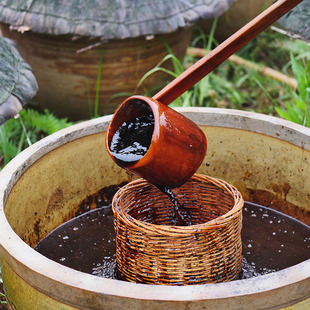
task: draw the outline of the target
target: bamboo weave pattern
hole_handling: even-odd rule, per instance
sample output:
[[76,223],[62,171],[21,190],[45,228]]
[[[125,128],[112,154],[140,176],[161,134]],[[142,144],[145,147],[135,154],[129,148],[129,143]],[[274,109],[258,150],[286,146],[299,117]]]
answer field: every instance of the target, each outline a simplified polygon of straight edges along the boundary
[[233,280],[239,273],[241,266],[241,257],[242,251],[241,236],[242,214],[243,200],[239,191],[224,181],[206,176],[196,174],[186,183],[180,187],[173,190],[179,200],[192,214],[192,226],[172,226],[173,209],[172,204],[166,196],[153,185],[142,179],[134,181],[121,188],[115,195],[112,204],[115,219],[114,222],[116,234],[116,252],[118,272],[123,279],[133,282],[138,282],[154,284],[181,285],[223,282]]

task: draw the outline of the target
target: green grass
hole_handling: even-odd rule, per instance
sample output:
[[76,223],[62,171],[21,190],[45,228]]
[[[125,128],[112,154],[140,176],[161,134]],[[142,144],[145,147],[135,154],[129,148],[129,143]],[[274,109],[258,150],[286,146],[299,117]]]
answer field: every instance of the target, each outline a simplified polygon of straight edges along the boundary
[[100,53],[100,55],[98,67],[96,85],[96,91],[94,101],[93,101],[91,97],[89,84],[87,79],[85,80],[85,84],[88,96],[88,100],[89,112],[90,118],[96,118],[100,116],[99,113],[99,100],[101,85],[102,66],[103,64],[104,50],[102,49]]
[[19,119],[9,119],[4,125],[0,126],[0,167],[5,165],[13,158],[25,148],[46,136],[60,130],[73,124],[72,122],[68,122],[67,119],[60,119],[56,117],[47,110],[43,113],[39,113],[38,111],[28,108],[21,111]]
[[[303,102],[309,98],[303,92],[309,93],[305,82],[299,82],[297,92],[292,91],[291,86],[273,79],[253,69],[227,61],[222,64],[174,102],[170,106],[222,107],[246,110],[283,117],[307,126],[306,117],[295,117],[288,118],[288,114],[292,114],[292,109],[299,111]],[[269,29],[262,33],[240,50],[237,55],[256,64],[272,68],[289,76],[294,76],[298,81],[305,80],[305,76],[309,70],[306,64],[310,57],[310,49],[308,43],[298,40],[292,41],[285,35]],[[139,87],[153,73],[159,71],[165,72],[174,78],[183,72],[187,66],[199,60],[188,54],[182,64],[167,46],[168,55],[154,68],[145,74],[139,83]],[[217,44],[214,35],[216,24],[216,19],[209,35],[200,32],[192,41],[192,46],[203,48],[208,51]],[[167,61],[172,61],[173,69],[169,70],[161,66]],[[144,94],[150,97],[154,94],[153,90],[149,90]],[[300,63],[298,69],[292,58]],[[301,108],[307,111],[306,104]]]
[[[4,293],[1,290],[0,293],[0,309],[5,309],[7,308],[7,304]],[[1,267],[0,269],[0,286],[3,287],[3,282],[2,278]]]
[[296,92],[291,92],[295,100],[285,102],[285,107],[276,107],[277,114],[283,118],[288,120],[305,126],[310,128],[310,111],[309,113],[310,105],[310,59],[308,60],[303,59],[298,61],[296,57],[291,54],[291,61],[292,69],[297,80],[298,87]]
[[[152,69],[145,74],[140,80],[137,86],[138,89],[147,78],[156,72],[160,71],[165,73],[173,78],[175,78],[185,71],[187,65],[195,60],[191,56],[186,57],[183,63],[174,55],[171,49],[164,39],[162,39],[163,43],[166,47],[168,54]],[[186,92],[169,105],[172,107],[183,106],[183,107],[190,106],[208,106],[208,99],[210,94],[211,88],[210,80],[209,76],[206,76],[189,91]],[[214,42],[214,34],[217,22],[215,18],[209,35],[205,35],[201,30],[199,30],[200,34],[194,38],[192,44],[200,43],[202,42],[203,46],[206,50],[210,51],[212,46]],[[162,66],[168,61],[172,62],[173,71]],[[147,90],[144,95],[149,96],[153,95],[153,90]]]

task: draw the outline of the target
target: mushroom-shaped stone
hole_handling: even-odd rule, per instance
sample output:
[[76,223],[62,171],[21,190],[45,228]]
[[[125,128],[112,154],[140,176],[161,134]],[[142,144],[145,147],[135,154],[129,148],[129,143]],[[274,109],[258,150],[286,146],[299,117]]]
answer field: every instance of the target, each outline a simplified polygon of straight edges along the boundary
[[154,0],[150,1],[140,0],[87,0],[55,0],[47,1],[35,0],[31,1],[25,0],[14,1],[8,0],[2,0],[0,3],[0,20],[14,28],[22,31],[32,30],[33,32],[57,35],[63,35],[72,34],[82,36],[100,37],[103,39],[123,39],[171,32],[183,27],[191,25],[200,18],[207,19],[213,18],[220,15],[226,11],[234,0],[173,0],[169,1],[163,0]]
[[37,83],[30,66],[23,60],[17,50],[9,41],[2,37],[0,37],[0,125],[4,124],[9,119],[18,114],[24,104],[35,95],[38,89]]
[[302,39],[310,42],[310,0],[303,0],[302,2],[285,15],[279,20],[279,24],[285,28],[288,31],[289,35],[296,36],[296,35]]

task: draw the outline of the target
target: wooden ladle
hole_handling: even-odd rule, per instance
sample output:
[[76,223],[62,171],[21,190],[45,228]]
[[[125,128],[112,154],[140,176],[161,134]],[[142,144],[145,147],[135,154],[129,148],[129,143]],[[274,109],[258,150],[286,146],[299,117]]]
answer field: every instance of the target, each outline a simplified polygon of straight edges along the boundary
[[[151,98],[143,96],[133,96],[126,99],[116,111],[108,127],[106,138],[106,144],[109,154],[117,164],[156,185],[175,187],[182,185],[196,172],[204,159],[207,147],[207,142],[204,134],[197,125],[174,110],[168,107],[168,105],[205,76],[216,68],[230,56],[303,0],[278,0],[272,5],[204,57],[199,60]],[[112,153],[110,148],[112,139],[115,133],[123,123],[143,115],[148,115],[151,113],[154,118],[154,127],[150,145],[145,155],[135,162],[126,163],[117,159]]]

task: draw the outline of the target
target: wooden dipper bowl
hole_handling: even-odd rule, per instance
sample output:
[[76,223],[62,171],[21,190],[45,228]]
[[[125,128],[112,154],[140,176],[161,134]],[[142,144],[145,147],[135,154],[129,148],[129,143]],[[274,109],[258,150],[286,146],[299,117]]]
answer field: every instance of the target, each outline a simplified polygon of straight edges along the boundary
[[[167,106],[174,100],[200,80],[266,28],[303,0],[278,0],[272,5],[204,57],[198,61],[151,98],[140,96],[134,96],[125,100],[116,111],[107,130],[106,143],[109,154],[116,163],[154,184],[164,186],[177,187],[186,182],[196,171],[204,159],[207,147],[207,142],[202,131],[191,121]],[[143,157],[135,162],[126,163],[117,159],[111,150],[111,144],[114,134],[123,123],[136,117],[150,114],[154,116],[154,128],[148,150]]]
[[139,160],[131,164],[121,161],[111,154],[110,147],[108,147],[111,156],[117,164],[131,171],[152,183],[157,185],[175,187],[179,186],[186,182],[196,171],[201,164],[206,152],[207,144],[205,135],[195,123],[167,106],[154,99],[141,96],[134,96],[127,99],[119,108],[109,126],[107,137],[107,145],[111,146],[111,140],[117,130],[126,120],[130,120],[140,116],[152,114],[154,118],[154,126],[150,144],[146,154]]

